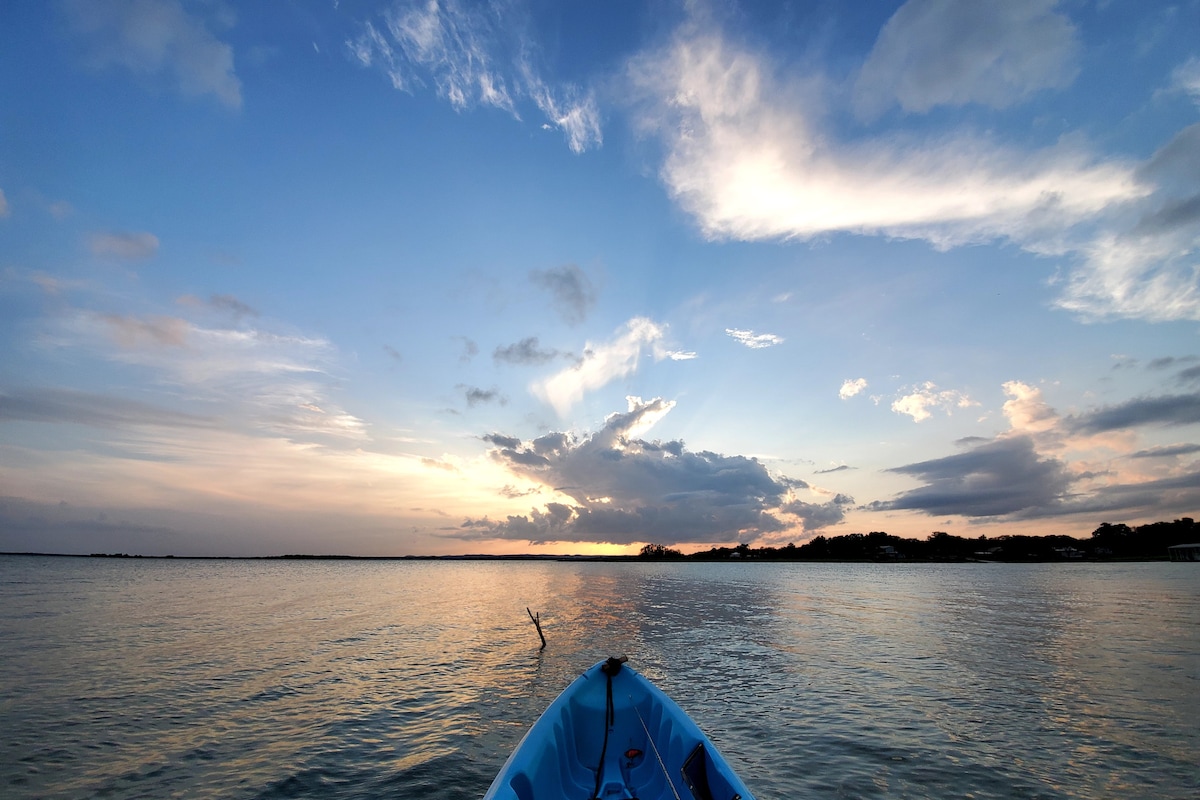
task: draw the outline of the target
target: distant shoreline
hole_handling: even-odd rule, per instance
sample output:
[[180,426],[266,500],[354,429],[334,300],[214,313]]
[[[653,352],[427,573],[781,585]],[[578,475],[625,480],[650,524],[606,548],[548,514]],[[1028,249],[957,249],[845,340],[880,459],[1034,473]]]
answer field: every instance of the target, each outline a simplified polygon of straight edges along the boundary
[[726,557],[648,558],[636,555],[573,555],[505,554],[366,556],[326,554],[296,554],[253,556],[153,555],[114,553],[90,553],[0,552],[0,556],[46,557],[61,558],[139,560],[269,561],[532,561],[557,562],[671,563],[881,563],[900,564],[975,563],[984,564],[1039,563],[1116,563],[1169,562],[1169,557],[1123,557],[1066,559],[1058,558],[1037,558],[1017,560],[1003,560],[978,558],[906,559],[882,558],[730,558]]

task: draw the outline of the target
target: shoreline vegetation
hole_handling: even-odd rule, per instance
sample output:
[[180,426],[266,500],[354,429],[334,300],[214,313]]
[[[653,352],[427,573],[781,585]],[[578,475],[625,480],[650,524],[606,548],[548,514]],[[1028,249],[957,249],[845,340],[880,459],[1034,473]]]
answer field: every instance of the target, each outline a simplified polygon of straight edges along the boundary
[[501,554],[366,556],[327,554],[291,554],[267,556],[151,556],[123,553],[64,554],[60,553],[9,552],[0,555],[12,555],[117,558],[229,560],[353,560],[378,561],[449,560],[528,561],[601,561],[605,562],[680,561],[910,562],[991,562],[1168,561],[1168,547],[1200,542],[1200,524],[1185,516],[1171,522],[1162,521],[1134,527],[1123,524],[1102,523],[1087,540],[1064,535],[1029,536],[1025,535],[967,538],[936,530],[924,539],[906,539],[882,532],[854,533],[831,537],[819,535],[804,544],[754,548],[742,543],[734,547],[717,547],[688,554],[661,544],[646,544],[637,555],[581,555]]

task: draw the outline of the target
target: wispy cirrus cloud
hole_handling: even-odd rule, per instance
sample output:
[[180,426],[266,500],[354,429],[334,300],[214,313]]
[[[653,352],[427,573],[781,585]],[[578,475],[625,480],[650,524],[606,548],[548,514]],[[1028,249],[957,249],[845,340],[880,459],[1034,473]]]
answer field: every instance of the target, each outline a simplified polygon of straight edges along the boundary
[[204,325],[181,316],[120,314],[71,309],[53,322],[42,338],[43,346],[87,351],[99,358],[149,371],[158,385],[176,391],[185,390],[190,402],[219,413],[227,425],[249,432],[256,431],[310,441],[317,436],[327,441],[364,439],[367,434],[365,422],[340,408],[331,396],[336,382],[331,375],[335,349],[325,339],[272,331],[266,325],[230,327]]
[[484,105],[502,110],[520,120],[519,101],[530,101],[541,111],[549,125],[563,132],[572,151],[580,153],[602,144],[599,109],[593,92],[569,83],[552,87],[542,76],[534,61],[539,48],[525,32],[527,9],[519,2],[507,2],[500,8],[453,0],[398,0],[382,13],[381,28],[372,20],[364,21],[360,34],[346,43],[349,52],[364,67],[377,66],[385,72],[396,89],[411,92],[429,84],[458,111]]
[[599,343],[587,342],[578,363],[534,384],[532,390],[535,395],[552,406],[562,417],[588,392],[606,385],[612,381],[633,374],[638,368],[643,356],[648,353],[655,361],[669,360],[687,360],[695,357],[695,353],[671,349],[666,346],[667,327],[641,317],[630,320],[616,332],[612,339]]
[[1194,56],[1178,66],[1172,73],[1172,79],[1174,88],[1187,94],[1200,107],[1200,57]]
[[149,232],[103,232],[94,234],[89,239],[89,249],[93,255],[128,260],[140,260],[149,258],[155,255],[159,247],[159,239]]
[[99,3],[86,0],[65,0],[62,4],[72,31],[84,41],[86,58],[97,68],[119,67],[140,75],[167,76],[184,95],[212,95],[225,106],[236,109],[242,106],[242,87],[234,69],[233,48],[214,35],[213,28],[228,28],[232,23],[232,16],[221,6],[201,6],[200,10],[209,12],[208,18],[185,9],[178,0],[108,0]]
[[786,339],[775,334],[767,333],[758,334],[751,330],[726,328],[725,333],[736,341],[751,349],[763,349],[782,344]]
[[0,421],[24,421],[46,423],[83,425],[102,428],[136,427],[143,426],[197,428],[211,428],[217,425],[216,419],[166,408],[109,394],[102,394],[52,387],[32,387],[0,394]]

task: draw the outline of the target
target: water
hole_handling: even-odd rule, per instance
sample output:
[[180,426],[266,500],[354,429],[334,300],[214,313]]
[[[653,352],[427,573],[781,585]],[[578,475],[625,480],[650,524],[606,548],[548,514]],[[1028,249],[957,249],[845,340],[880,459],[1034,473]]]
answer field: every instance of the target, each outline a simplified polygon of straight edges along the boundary
[[[0,796],[24,797],[478,798],[532,720],[582,669],[611,654],[623,653],[697,719],[761,800],[783,798],[1198,798],[1200,791],[1200,571],[1195,564],[662,564],[506,562],[319,562],[136,560],[0,557]],[[525,606],[541,612],[549,646],[541,652]]]

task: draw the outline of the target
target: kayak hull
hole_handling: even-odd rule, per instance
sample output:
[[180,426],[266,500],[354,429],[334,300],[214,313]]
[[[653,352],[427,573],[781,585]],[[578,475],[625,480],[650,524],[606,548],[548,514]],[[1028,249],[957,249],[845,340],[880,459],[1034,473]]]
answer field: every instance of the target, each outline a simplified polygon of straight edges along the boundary
[[676,703],[638,672],[612,658],[587,670],[557,697],[525,735],[490,786],[484,800],[660,800],[754,800],[752,795],[701,730]]

